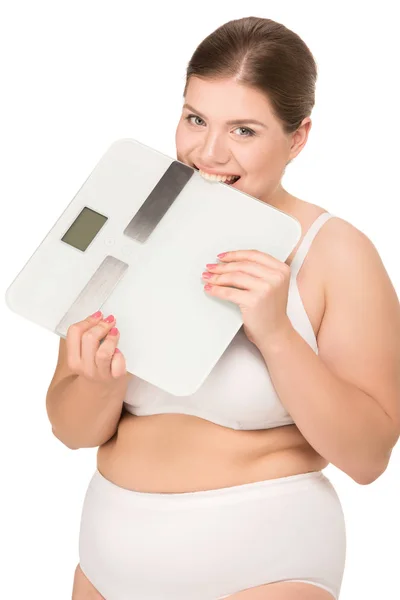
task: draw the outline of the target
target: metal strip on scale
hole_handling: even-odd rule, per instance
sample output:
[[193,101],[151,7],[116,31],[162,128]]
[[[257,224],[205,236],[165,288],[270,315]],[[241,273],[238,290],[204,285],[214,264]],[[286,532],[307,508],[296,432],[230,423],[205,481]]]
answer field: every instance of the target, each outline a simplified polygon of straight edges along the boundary
[[55,332],[62,337],[66,337],[68,328],[72,324],[82,320],[94,312],[92,308],[99,309],[109,297],[116,286],[130,265],[114,257],[109,255],[103,261],[78,296],[64,316],[57,325]]
[[147,198],[128,225],[124,230],[124,234],[133,239],[140,242],[145,242],[176,199],[194,173],[194,169],[185,164],[175,161],[170,164],[170,165]]

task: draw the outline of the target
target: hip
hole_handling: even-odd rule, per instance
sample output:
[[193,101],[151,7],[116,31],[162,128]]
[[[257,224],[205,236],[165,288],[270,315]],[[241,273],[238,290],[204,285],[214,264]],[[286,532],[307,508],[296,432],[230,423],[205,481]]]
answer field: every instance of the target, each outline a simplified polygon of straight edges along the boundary
[[96,469],[87,490],[83,506],[79,543],[80,564],[84,573],[103,596],[111,600],[128,597],[127,590],[142,598],[215,598],[251,587],[281,580],[307,580],[332,592],[334,598],[338,596],[344,568],[346,544],[345,523],[341,503],[330,481],[321,471],[317,471],[223,488],[180,493],[153,493],[132,491],[117,486]]

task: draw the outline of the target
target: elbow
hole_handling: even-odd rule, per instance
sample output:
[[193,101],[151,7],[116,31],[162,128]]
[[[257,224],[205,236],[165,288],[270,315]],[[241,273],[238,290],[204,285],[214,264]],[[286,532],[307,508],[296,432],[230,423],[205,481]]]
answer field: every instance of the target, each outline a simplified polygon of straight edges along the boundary
[[347,472],[352,479],[357,483],[361,485],[368,485],[376,481],[387,469],[393,449],[399,438],[398,432],[392,430],[381,443],[379,447],[376,447],[374,455],[371,455],[371,452],[356,464],[353,463],[351,468]]
[[65,446],[69,449],[74,450],[80,449],[78,448],[80,447],[69,442],[67,442],[59,436],[53,426],[52,428],[52,432],[55,437]]
[[378,461],[374,463],[371,461],[363,467],[360,466],[350,473],[348,473],[353,480],[360,485],[368,485],[374,482],[385,472],[389,462],[390,454],[384,460]]
[[377,480],[382,473],[378,473],[374,472],[375,473],[358,473],[355,475],[351,475],[352,479],[357,483],[360,485],[368,485],[372,483]]
[[72,450],[82,449],[89,448],[96,448],[110,441],[117,433],[117,431],[109,432],[105,435],[100,435],[90,438],[92,439],[86,438],[78,442],[76,441],[67,440],[60,436],[57,432],[53,426],[52,431],[54,436],[64,445],[68,448]]

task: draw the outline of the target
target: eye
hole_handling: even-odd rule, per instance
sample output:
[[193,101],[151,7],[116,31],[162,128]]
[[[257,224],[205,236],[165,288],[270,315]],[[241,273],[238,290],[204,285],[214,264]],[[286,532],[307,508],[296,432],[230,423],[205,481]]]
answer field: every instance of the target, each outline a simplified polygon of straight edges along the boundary
[[[238,127],[237,129],[248,133],[245,135],[239,135],[239,137],[252,137],[256,135],[256,134],[252,129],[244,127]],[[185,120],[194,125],[197,125],[191,121],[191,119],[197,119],[204,123],[203,119],[197,115],[193,114],[190,114],[185,117]]]
[[252,130],[248,128],[244,127],[241,127],[237,128],[237,129],[248,132],[248,135],[242,135],[238,137],[250,137],[255,135],[255,132]]
[[[185,120],[189,121],[191,124],[191,119],[193,118],[198,119],[204,123],[203,119],[202,119],[198,116],[193,114],[189,114],[189,115],[185,117]],[[194,124],[193,122],[192,124]]]

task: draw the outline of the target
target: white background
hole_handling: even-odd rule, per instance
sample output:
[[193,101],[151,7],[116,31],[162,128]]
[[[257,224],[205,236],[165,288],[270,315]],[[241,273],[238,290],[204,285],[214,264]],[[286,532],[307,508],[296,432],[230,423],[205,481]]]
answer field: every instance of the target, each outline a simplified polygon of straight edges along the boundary
[[[103,1],[33,2],[13,0],[0,13],[1,97],[0,157],[2,330],[1,509],[2,597],[12,600],[27,598],[70,600],[73,572],[78,561],[78,538],[81,508],[87,484],[95,468],[96,449],[69,450],[52,435],[45,408],[45,395],[57,362],[58,337],[11,312],[4,303],[5,291],[72,199],[110,144],[118,138],[131,137],[175,158],[174,133],[181,110],[186,65],[197,44],[214,29],[230,19],[253,15],[275,19],[301,35],[318,62],[317,103],[312,115],[313,127],[306,147],[287,170],[283,185],[291,192],[347,220],[368,235],[377,248],[396,289],[400,292],[398,203],[399,109],[397,93],[399,46],[394,2],[269,2],[263,1],[181,3],[170,1],[157,7],[155,2]],[[340,600],[399,598],[398,579],[400,524],[400,452],[397,444],[387,471],[373,484],[362,487],[331,465],[324,471],[336,487],[345,511],[348,539],[347,564]]]

